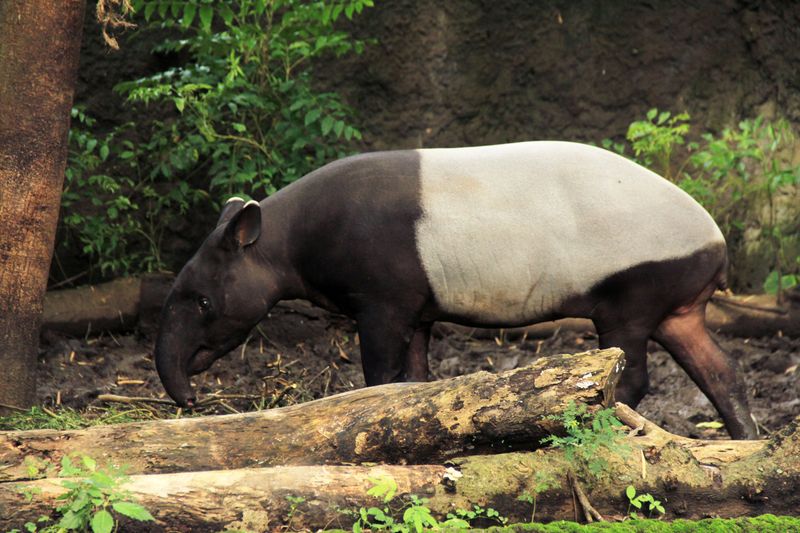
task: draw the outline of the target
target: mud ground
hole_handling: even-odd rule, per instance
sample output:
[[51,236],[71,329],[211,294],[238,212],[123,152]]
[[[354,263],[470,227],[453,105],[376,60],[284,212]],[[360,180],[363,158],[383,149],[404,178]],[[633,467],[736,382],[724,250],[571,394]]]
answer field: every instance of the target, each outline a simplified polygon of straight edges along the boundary
[[[351,320],[295,302],[277,306],[246,343],[218,361],[209,371],[192,379],[205,406],[199,410],[203,414],[235,412],[294,404],[363,386],[357,335]],[[124,335],[106,333],[90,338],[72,338],[47,332],[43,337],[38,378],[38,403],[51,407],[57,404],[78,409],[100,409],[110,404],[97,399],[100,394],[114,394],[132,397],[166,398],[153,364],[153,332],[148,330]],[[717,336],[722,346],[741,364],[755,417],[765,433],[776,431],[800,414],[800,339],[778,335],[767,338],[740,338]],[[432,378],[441,379],[480,370],[500,371],[526,365],[542,355],[579,352],[597,346],[595,333],[560,332],[546,339],[491,337],[480,331],[462,332],[443,325],[434,330],[429,359]],[[642,414],[673,433],[694,437],[727,438],[725,430],[698,428],[697,423],[719,420],[715,410],[689,378],[656,343],[651,343],[649,353],[651,392],[637,408]],[[174,416],[177,408],[166,404],[140,403],[136,407],[153,416]],[[117,408],[134,407],[118,403]]]

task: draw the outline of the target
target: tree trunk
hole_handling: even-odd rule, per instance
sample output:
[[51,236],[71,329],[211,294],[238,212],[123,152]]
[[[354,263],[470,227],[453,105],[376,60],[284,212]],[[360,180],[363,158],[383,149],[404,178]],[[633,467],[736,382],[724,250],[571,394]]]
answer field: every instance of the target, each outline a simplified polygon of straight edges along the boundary
[[58,216],[67,152],[67,142],[73,94],[77,73],[85,0],[5,0],[0,3],[0,154],[0,365],[3,369],[0,404],[22,407],[29,407],[35,399],[35,373],[39,328]]
[[[800,435],[797,421],[766,442],[732,441],[714,443],[720,453],[707,453],[709,443],[682,438],[661,431],[625,406],[617,404],[620,417],[645,431],[644,435],[622,437],[628,451],[612,452],[601,448],[597,455],[608,462],[601,476],[590,475],[580,461],[567,459],[562,448],[451,459],[447,465],[375,466],[297,466],[134,476],[126,486],[158,518],[158,525],[125,523],[125,531],[218,531],[227,527],[253,531],[302,530],[337,527],[349,528],[355,516],[341,512],[341,508],[356,511],[361,507],[385,507],[383,502],[366,494],[374,479],[389,476],[398,483],[398,496],[412,494],[429,499],[427,505],[439,519],[459,508],[471,510],[473,505],[494,509],[514,523],[531,521],[533,504],[517,499],[524,494],[537,494],[536,521],[582,520],[583,510],[572,495],[576,485],[594,509],[606,519],[621,519],[630,511],[625,489],[632,484],[639,493],[650,493],[664,505],[667,518],[739,517],[764,514],[795,515],[800,499]],[[0,524],[0,528],[18,527],[27,519],[33,519],[51,510],[55,497],[63,492],[60,479],[52,478],[33,482],[0,483],[0,509],[13,509]],[[19,490],[28,485],[42,490],[28,503]],[[389,504],[398,520],[402,515],[401,500],[396,499]],[[294,511],[287,496],[302,499]],[[638,515],[647,516],[647,505]]]
[[243,414],[125,424],[70,431],[47,430],[0,432],[0,482],[29,478],[26,461],[57,463],[64,454],[77,452],[128,466],[131,474],[244,468],[257,466],[379,462],[398,463],[427,463],[466,453],[497,452],[538,446],[540,438],[560,430],[560,423],[546,417],[561,412],[570,401],[596,405],[612,400],[613,390],[622,368],[623,354],[618,348],[542,358],[529,366],[498,374],[483,372],[430,383],[400,383],[355,390],[303,404],[277,409]]

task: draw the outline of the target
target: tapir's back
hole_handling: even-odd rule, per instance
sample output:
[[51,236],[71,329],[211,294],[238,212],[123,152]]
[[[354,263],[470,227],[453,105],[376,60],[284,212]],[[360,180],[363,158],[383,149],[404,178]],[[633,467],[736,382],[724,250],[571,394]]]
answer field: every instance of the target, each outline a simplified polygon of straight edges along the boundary
[[452,315],[481,317],[481,321],[529,323],[549,315],[567,298],[584,293],[606,278],[640,264],[684,258],[704,249],[724,246],[723,236],[707,212],[683,191],[657,175],[616,154],[595,147],[573,143],[544,141],[472,148],[418,150],[421,217],[415,224],[417,250],[439,306]]

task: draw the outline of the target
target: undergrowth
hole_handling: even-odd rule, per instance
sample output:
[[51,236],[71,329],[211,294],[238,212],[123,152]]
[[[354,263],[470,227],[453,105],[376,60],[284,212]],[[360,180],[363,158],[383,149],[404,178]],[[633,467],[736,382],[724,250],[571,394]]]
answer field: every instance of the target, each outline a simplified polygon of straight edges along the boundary
[[89,409],[81,411],[67,407],[62,407],[55,409],[35,406],[26,411],[14,412],[7,416],[0,416],[0,430],[27,430],[42,429],[65,430],[81,429],[92,426],[148,420],[159,418],[152,411],[141,408],[122,409],[115,407]]

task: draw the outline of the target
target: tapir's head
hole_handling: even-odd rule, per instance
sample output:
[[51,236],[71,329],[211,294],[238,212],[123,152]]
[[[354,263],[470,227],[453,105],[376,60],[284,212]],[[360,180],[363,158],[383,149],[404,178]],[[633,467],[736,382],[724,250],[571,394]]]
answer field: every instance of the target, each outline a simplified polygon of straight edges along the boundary
[[251,330],[278,299],[276,278],[258,245],[262,230],[262,218],[259,204],[234,198],[225,205],[216,228],[179,274],[164,304],[155,351],[156,368],[167,393],[180,406],[192,406],[195,399],[188,377],[207,370],[218,359],[243,342]]

